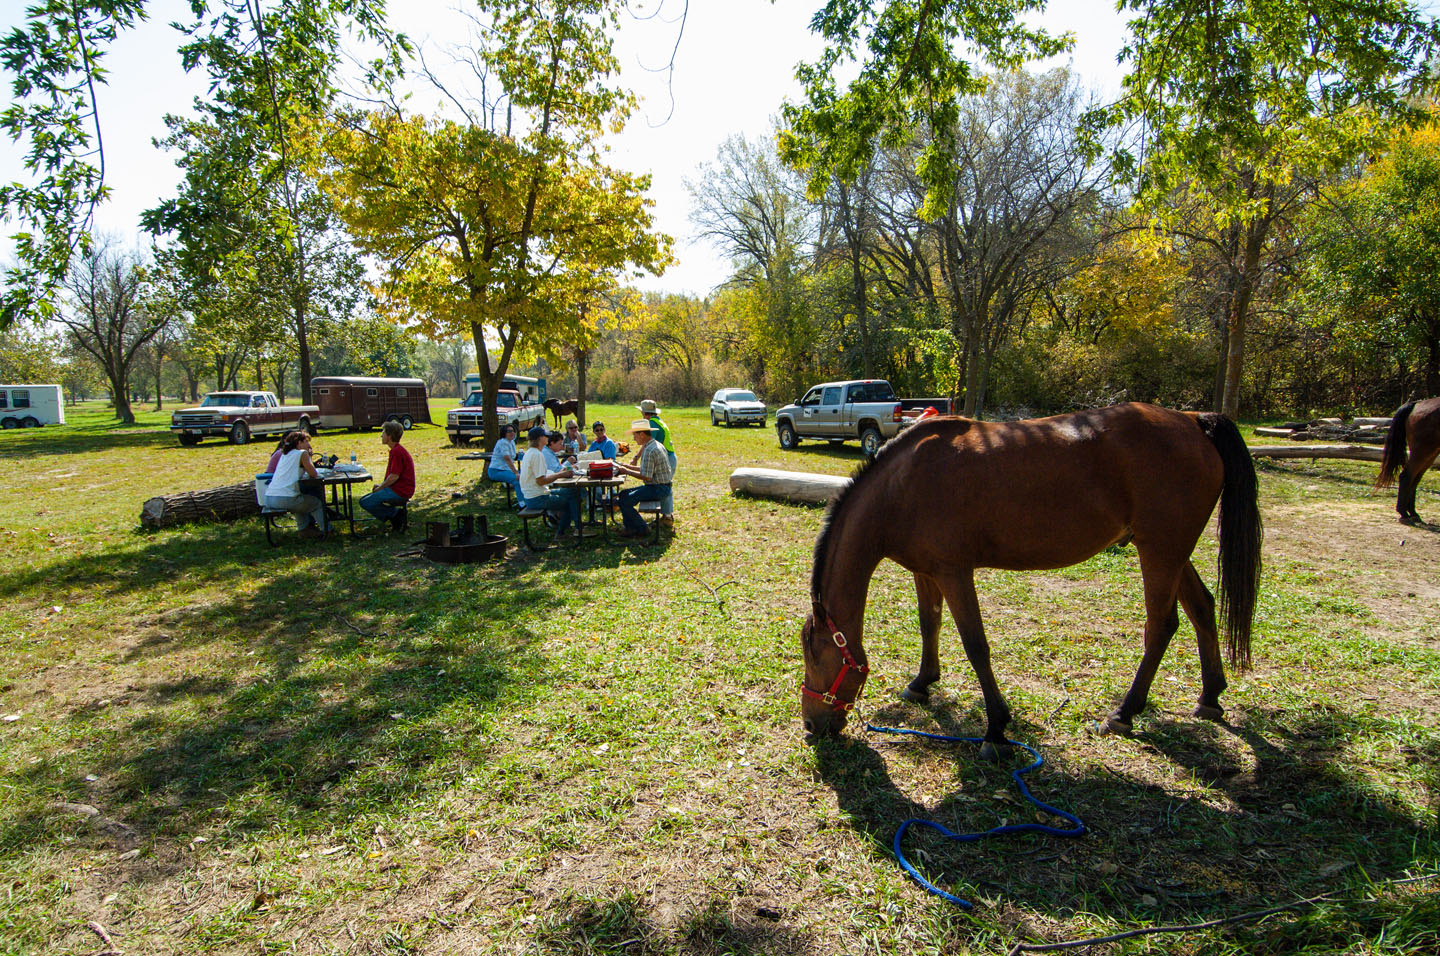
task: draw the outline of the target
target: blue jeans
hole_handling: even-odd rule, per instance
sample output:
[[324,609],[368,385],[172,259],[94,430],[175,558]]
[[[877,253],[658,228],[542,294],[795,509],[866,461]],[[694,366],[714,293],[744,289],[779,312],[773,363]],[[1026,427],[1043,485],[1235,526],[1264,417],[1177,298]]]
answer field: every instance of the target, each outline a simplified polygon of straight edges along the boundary
[[559,513],[557,528],[557,534],[563,534],[573,523],[578,525],[580,520],[580,497],[574,489],[558,488],[541,497],[526,499],[526,507]]
[[408,501],[388,487],[384,487],[376,490],[362,497],[359,502],[362,508],[380,521],[384,521],[394,517],[398,510],[398,506],[403,505]]
[[522,509],[526,507],[526,500],[521,490],[518,477],[515,473],[508,468],[504,468],[499,470],[487,472],[487,477],[492,481],[509,485],[513,488],[516,498],[517,506]]
[[[673,491],[667,493],[661,504],[661,515],[672,515],[674,510]],[[677,466],[677,458],[674,452],[667,451],[666,453],[671,468],[672,476],[672,482]],[[674,486],[665,486],[671,488]]]
[[325,501],[321,498],[307,494],[299,494],[291,496],[275,496],[266,494],[265,507],[294,513],[297,517],[297,528],[302,530],[309,525],[313,524],[322,532],[328,531],[329,525],[326,516]]
[[619,501],[623,524],[627,531],[644,533],[647,529],[645,521],[640,516],[635,506],[640,501],[664,501],[671,496],[671,484],[647,484],[619,492]]

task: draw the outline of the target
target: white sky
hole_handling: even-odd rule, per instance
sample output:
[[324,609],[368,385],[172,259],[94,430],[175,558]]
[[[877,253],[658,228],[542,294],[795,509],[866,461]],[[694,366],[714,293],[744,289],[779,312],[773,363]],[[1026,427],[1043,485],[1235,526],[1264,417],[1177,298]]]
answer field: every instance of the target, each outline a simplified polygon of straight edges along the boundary
[[[685,178],[694,178],[700,164],[713,161],[723,140],[734,133],[754,138],[767,133],[783,99],[799,95],[792,73],[796,62],[813,58],[818,48],[807,23],[821,0],[691,0],[669,88],[664,75],[645,70],[665,64],[676,38],[683,0],[635,0],[631,10],[642,16],[665,2],[658,18],[624,23],[618,46],[626,83],[642,97],[641,109],[612,145],[611,163],[622,168],[652,173],[657,227],[675,238],[678,262],[663,277],[641,281],[644,289],[705,294],[729,275],[729,263],[704,242],[693,240]],[[167,25],[189,16],[184,0],[150,0],[150,20],[119,38],[106,59],[111,81],[100,92],[110,201],[98,211],[98,229],[139,245],[149,243],[138,231],[139,212],[174,194],[180,177],[171,155],[152,147],[152,139],[164,136],[163,115],[187,111],[192,98],[204,92],[203,77],[185,75],[175,51],[180,36]],[[1124,21],[1110,0],[1054,0],[1043,22],[1055,32],[1073,31],[1077,40],[1074,52],[1044,67],[1070,62],[1083,80],[1104,94],[1114,95],[1120,78],[1115,59],[1123,39]],[[392,24],[425,47],[432,66],[443,61],[442,47],[467,34],[455,0],[390,0]],[[7,141],[0,144],[0,180],[24,179],[20,151]],[[0,31],[20,23],[22,0],[0,0]],[[0,256],[8,258],[9,240],[0,238]]]

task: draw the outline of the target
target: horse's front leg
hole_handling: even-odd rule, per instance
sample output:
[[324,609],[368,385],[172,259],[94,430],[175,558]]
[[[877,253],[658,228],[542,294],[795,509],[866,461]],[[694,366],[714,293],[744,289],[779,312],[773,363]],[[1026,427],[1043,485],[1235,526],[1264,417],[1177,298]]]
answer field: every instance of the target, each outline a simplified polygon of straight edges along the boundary
[[943,584],[943,593],[954,617],[967,655],[982,690],[987,715],[987,727],[980,753],[982,758],[993,761],[998,759],[998,748],[1006,743],[1005,730],[1010,720],[1010,710],[1000,690],[990,663],[990,652],[984,630],[972,574],[967,572],[964,576],[948,579]]
[[901,698],[913,702],[924,703],[929,701],[929,687],[938,680],[941,675],[938,649],[943,610],[943,595],[938,585],[932,578],[916,573],[915,578],[922,645],[920,666],[917,675],[900,693]]

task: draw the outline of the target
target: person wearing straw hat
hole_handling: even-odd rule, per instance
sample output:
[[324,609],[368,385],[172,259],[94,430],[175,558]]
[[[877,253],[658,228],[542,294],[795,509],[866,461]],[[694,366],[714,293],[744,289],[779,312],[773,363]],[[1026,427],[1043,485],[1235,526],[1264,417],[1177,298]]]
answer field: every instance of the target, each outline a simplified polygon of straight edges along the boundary
[[623,537],[642,537],[646,535],[646,526],[635,505],[642,501],[663,501],[671,495],[673,474],[665,451],[653,435],[653,424],[647,419],[639,419],[631,423],[631,436],[640,447],[635,459],[639,464],[615,462],[616,469],[641,480],[645,484],[621,491],[619,497],[623,528],[619,533]]
[[[659,416],[660,409],[654,400],[644,399],[637,408],[652,426],[652,436],[662,447],[669,461],[672,480],[677,469],[678,463],[674,448],[671,431]],[[673,527],[673,495],[668,495],[661,503],[661,522],[668,527]],[[638,461],[639,451],[631,458],[631,465]]]

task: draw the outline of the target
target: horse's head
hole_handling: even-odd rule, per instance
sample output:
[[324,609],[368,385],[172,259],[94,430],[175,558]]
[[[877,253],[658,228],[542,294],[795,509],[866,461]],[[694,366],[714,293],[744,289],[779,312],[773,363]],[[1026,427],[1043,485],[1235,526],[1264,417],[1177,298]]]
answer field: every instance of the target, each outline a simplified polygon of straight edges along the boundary
[[801,688],[803,725],[807,733],[818,737],[838,734],[844,727],[848,713],[861,694],[869,670],[859,644],[852,645],[823,609],[817,603],[802,627],[802,645],[805,673]]

